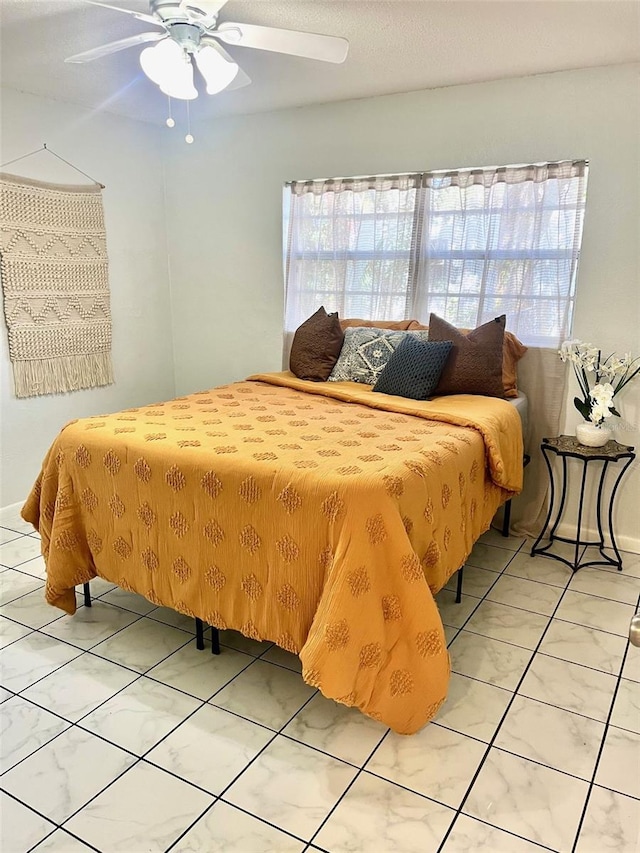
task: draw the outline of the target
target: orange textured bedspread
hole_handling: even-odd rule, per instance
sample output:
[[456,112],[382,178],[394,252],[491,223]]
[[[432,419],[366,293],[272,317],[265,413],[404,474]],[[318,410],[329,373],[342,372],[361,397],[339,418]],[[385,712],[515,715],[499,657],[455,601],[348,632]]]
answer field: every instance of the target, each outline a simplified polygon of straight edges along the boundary
[[46,600],[72,614],[76,610],[74,588],[97,575],[183,613],[197,616],[220,628],[234,628],[251,637],[268,639],[301,656],[304,680],[339,702],[354,706],[402,733],[414,733],[436,713],[446,696],[450,668],[442,625],[433,596],[463,562],[501,503],[522,487],[522,443],[519,416],[506,401],[462,396],[419,402],[373,393],[368,387],[351,383],[309,383],[286,374],[262,374],[247,381],[116,414],[79,420],[67,425],[51,447],[22,515],[40,530],[47,567]]

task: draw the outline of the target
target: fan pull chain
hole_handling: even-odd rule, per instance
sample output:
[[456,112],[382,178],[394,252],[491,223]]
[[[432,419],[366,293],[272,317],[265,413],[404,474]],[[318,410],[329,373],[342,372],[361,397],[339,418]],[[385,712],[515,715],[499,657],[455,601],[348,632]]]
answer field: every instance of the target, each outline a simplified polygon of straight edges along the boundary
[[187,121],[187,133],[185,136],[185,142],[188,144],[193,144],[194,138],[191,133],[190,114],[190,109],[189,100],[186,101]]
[[171,101],[171,97],[167,95],[168,103],[168,110],[169,114],[166,120],[166,126],[172,129],[175,125],[175,121],[172,116]]

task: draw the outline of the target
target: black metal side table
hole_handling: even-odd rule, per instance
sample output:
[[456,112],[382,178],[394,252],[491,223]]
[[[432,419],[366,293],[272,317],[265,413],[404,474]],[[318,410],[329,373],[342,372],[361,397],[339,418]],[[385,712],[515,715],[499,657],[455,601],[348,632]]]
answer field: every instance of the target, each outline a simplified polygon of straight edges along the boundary
[[[622,560],[615,541],[613,526],[613,509],[617,490],[625,472],[635,458],[634,447],[622,445],[611,439],[604,447],[594,448],[581,445],[574,436],[562,436],[542,439],[541,449],[548,469],[550,485],[549,510],[542,530],[531,550],[532,556],[538,554],[550,557],[566,564],[574,572],[589,565],[613,565],[622,571]],[[570,457],[582,461],[582,472],[577,520],[576,537],[572,539],[557,535],[556,531],[563,515],[567,498],[568,472],[567,461]],[[596,520],[599,540],[584,540],[581,536],[588,463],[598,460],[603,462],[598,484],[596,506]],[[603,527],[605,478],[610,464],[625,460],[617,474],[611,490],[606,518],[611,545],[616,557],[615,561],[603,551],[605,544]],[[555,478],[551,462],[551,453],[562,459],[562,465],[560,498],[555,518],[550,528],[548,545],[539,548],[553,515],[556,496]],[[573,562],[549,551],[555,541],[567,543],[575,547]],[[602,559],[579,563],[579,557],[582,546],[596,546]]]

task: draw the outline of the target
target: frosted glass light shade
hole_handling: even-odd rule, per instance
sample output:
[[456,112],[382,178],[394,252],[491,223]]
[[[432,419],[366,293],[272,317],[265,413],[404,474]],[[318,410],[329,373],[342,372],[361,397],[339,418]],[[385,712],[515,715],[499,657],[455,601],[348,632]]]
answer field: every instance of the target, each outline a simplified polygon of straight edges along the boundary
[[206,90],[208,94],[216,94],[231,84],[238,72],[238,65],[228,60],[213,47],[204,45],[195,55],[196,63],[206,83]]
[[198,94],[193,82],[193,68],[189,57],[179,45],[171,38],[167,38],[152,47],[145,48],[140,55],[140,64],[146,76],[158,85],[163,92],[172,98],[190,100],[196,98]]

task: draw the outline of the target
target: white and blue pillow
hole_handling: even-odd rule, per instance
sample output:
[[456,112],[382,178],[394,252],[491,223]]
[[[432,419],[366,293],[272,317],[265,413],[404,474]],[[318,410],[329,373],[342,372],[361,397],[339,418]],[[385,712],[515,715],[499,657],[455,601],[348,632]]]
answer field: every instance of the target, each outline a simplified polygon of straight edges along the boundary
[[350,327],[345,330],[344,342],[338,359],[327,381],[349,381],[372,385],[376,383],[399,344],[407,337],[424,342],[428,342],[428,331],[393,331],[371,327]]

